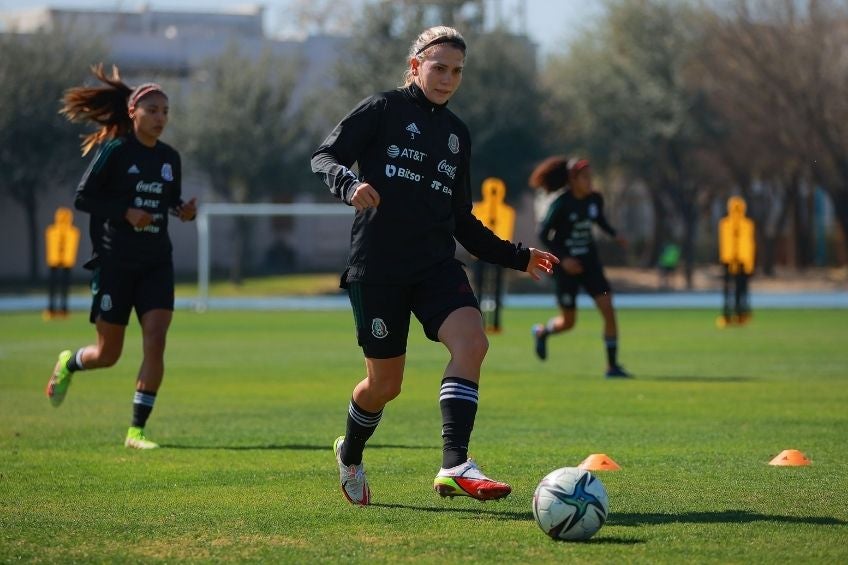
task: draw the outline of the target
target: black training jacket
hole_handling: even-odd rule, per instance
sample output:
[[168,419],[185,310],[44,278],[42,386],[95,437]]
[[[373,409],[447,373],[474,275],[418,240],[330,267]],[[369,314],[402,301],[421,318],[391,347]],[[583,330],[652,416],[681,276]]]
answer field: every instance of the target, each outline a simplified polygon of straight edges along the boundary
[[[179,153],[168,145],[158,141],[154,147],[143,146],[133,135],[108,141],[99,150],[80,182],[75,197],[75,208],[90,214],[90,234],[96,260],[108,260],[128,264],[141,264],[172,260],[172,246],[168,233],[168,217],[181,203],[181,163]],[[153,223],[142,229],[134,228],[124,217],[128,208],[140,208],[153,215]]]
[[540,224],[539,237],[547,249],[561,258],[572,257],[587,261],[598,261],[597,250],[592,232],[592,223],[596,224],[608,235],[615,237],[616,233],[604,216],[604,202],[601,194],[594,192],[581,199],[576,198],[571,190],[567,190],[552,202],[544,219]]
[[[530,250],[498,238],[471,214],[470,163],[471,141],[466,125],[444,105],[432,104],[415,84],[372,96],[364,100],[339,123],[312,156],[312,169],[329,187],[333,195],[348,204],[355,188],[361,183],[369,183],[380,195],[380,206],[356,214],[351,233],[351,248],[345,280],[375,283],[406,283],[419,281],[435,268],[454,259],[457,239],[468,251],[483,260],[522,271],[528,267]],[[350,169],[358,163],[358,174]]]

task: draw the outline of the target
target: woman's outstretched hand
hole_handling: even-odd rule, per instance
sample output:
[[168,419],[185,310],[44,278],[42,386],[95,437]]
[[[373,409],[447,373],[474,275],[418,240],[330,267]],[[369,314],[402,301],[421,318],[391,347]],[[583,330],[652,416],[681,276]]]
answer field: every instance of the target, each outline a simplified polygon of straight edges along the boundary
[[554,265],[560,262],[556,256],[550,253],[533,248],[529,248],[531,254],[526,271],[535,280],[540,280],[543,273],[550,275],[553,271]]

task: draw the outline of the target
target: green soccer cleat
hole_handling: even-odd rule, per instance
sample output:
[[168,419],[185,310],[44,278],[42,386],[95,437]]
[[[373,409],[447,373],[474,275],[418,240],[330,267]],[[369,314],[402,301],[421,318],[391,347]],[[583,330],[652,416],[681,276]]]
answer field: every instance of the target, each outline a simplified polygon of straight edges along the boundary
[[124,445],[128,448],[140,449],[144,450],[149,449],[155,449],[160,447],[158,444],[149,440],[145,437],[143,428],[137,427],[130,427],[128,430]]
[[72,378],[73,372],[67,369],[67,364],[73,354],[71,350],[64,350],[59,354],[58,359],[47,385],[45,393],[54,407],[58,407],[63,401],[65,397]]

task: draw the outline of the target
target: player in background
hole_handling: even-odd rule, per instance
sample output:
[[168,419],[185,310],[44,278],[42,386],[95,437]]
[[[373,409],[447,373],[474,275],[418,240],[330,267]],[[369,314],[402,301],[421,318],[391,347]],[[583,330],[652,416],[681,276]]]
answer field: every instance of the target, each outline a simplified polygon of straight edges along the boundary
[[94,122],[100,128],[83,139],[82,152],[84,156],[96,145],[101,145],[76,190],[75,207],[89,214],[93,256],[84,266],[93,271],[92,284],[93,299],[90,318],[96,329],[96,343],[78,349],[61,351],[45,392],[53,406],[61,405],[75,372],[113,366],[120,357],[130,313],[134,309],[142,330],[143,359],[138,373],[133,401],[132,421],[125,440],[126,448],[151,449],[159,446],[145,437],[144,428],[152,409],[163,378],[165,342],[174,307],[174,273],[171,242],[168,233],[168,213],[184,221],[195,219],[196,199],[184,202],[181,197],[181,160],[177,151],[159,140],[168,121],[169,99],[159,85],[150,82],[132,89],[121,80],[117,67],[107,77],[99,64],[91,70],[102,85],[92,87],[78,86],[65,91],[61,112],[72,122]]
[[[468,496],[481,500],[503,498],[512,490],[508,484],[487,478],[468,456],[468,446],[477,411],[480,370],[488,346],[477,301],[460,262],[455,259],[456,240],[478,258],[528,273],[536,280],[558,260],[553,255],[499,239],[472,215],[469,159],[472,146],[468,129],[446,106],[460,85],[466,52],[465,40],[455,29],[439,25],[423,31],[410,47],[403,87],[366,98],[345,116],[312,156],[312,169],[329,187],[333,195],[356,209],[352,230],[349,262],[340,282],[350,295],[359,344],[364,351],[366,375],[354,388],[348,408],[346,431],[334,444],[342,491],[351,504],[369,505],[371,495],[362,461],[364,446],[379,424],[385,405],[399,395],[403,379],[410,314],[415,314],[429,339],[443,343],[451,356],[443,375],[438,398],[442,414],[443,458],[433,486],[441,496]],[[350,169],[357,162],[358,173]]]
[[549,337],[572,329],[576,322],[576,296],[581,285],[592,298],[604,319],[604,338],[607,360],[606,377],[631,377],[617,362],[618,332],[611,287],[604,273],[592,232],[592,225],[596,224],[607,234],[615,239],[622,247],[626,247],[626,240],[617,234],[605,217],[603,197],[592,189],[591,169],[587,160],[553,156],[538,165],[529,178],[529,185],[548,194],[558,193],[557,197],[551,202],[539,226],[539,236],[545,247],[561,259],[554,273],[557,302],[561,313],[544,324],[535,324],[532,329],[536,354],[542,360],[547,359],[547,341]]

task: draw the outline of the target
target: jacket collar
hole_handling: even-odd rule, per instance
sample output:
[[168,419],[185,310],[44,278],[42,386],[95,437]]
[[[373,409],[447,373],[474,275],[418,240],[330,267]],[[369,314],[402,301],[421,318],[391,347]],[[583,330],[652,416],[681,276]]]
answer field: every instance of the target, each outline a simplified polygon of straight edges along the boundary
[[427,111],[434,112],[442,111],[447,106],[447,102],[444,104],[435,104],[428,99],[420,87],[414,83],[402,88],[402,91],[418,105]]
[[155,149],[160,143],[158,139],[157,139],[156,143],[153,147],[145,145],[146,144],[141,143],[135,135],[134,131],[130,130],[125,137],[128,143],[132,144],[144,149],[149,150]]

